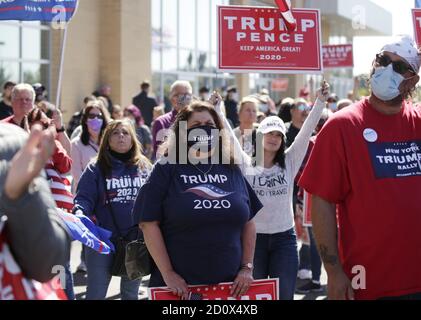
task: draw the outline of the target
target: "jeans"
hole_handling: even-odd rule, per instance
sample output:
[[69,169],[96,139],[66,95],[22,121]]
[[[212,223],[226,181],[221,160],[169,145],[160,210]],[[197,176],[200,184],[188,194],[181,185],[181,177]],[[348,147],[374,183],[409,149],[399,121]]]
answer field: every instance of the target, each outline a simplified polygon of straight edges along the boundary
[[312,227],[308,227],[308,229],[310,240],[310,246],[306,245],[302,245],[299,253],[300,259],[299,269],[311,269],[312,273],[312,280],[318,282],[320,281],[321,272],[321,268],[322,264],[320,256],[318,252],[317,247],[312,230]]
[[255,279],[278,278],[279,280],[279,300],[293,300],[298,269],[298,263],[297,242],[295,229],[293,228],[284,232],[273,234],[257,234],[254,262],[254,270],[253,275]]
[[311,264],[312,276],[312,280],[315,281],[319,282],[320,281],[322,262],[319,253],[317,249],[317,245],[312,231],[312,227],[308,227],[310,238],[310,250]]
[[[86,300],[102,300],[106,298],[108,287],[111,280],[111,268],[114,254],[105,255],[98,253],[92,249],[86,247],[85,252],[85,259],[87,267],[87,274],[88,282]],[[126,277],[121,277],[120,284],[121,300],[138,300],[138,294],[141,280],[130,280]]]
[[80,257],[81,261],[81,263],[85,263],[86,266],[85,258],[86,254],[85,253],[86,249],[85,251],[85,247],[86,246],[82,245],[81,253]]
[[70,300],[75,300],[74,287],[73,277],[70,266],[70,262],[67,262],[65,266],[65,286],[64,291],[69,301]]
[[299,253],[299,270],[305,269],[310,271],[311,267],[310,248],[310,246],[306,244],[302,244]]

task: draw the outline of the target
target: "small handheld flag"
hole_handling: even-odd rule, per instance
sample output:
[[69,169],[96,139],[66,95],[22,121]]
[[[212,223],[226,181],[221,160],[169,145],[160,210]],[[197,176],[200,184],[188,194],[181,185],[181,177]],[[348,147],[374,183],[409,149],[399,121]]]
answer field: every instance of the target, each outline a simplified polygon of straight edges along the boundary
[[297,26],[296,20],[293,15],[291,11],[291,4],[290,0],[275,0],[275,2],[279,9],[281,13],[281,15],[289,32],[292,32],[296,30]]
[[108,254],[112,251],[115,251],[114,244],[109,240],[112,234],[112,232],[95,225],[88,217],[82,214],[77,214],[75,215],[64,212],[63,210],[57,209],[59,215],[66,225],[72,236],[74,240],[76,240],[102,254]]

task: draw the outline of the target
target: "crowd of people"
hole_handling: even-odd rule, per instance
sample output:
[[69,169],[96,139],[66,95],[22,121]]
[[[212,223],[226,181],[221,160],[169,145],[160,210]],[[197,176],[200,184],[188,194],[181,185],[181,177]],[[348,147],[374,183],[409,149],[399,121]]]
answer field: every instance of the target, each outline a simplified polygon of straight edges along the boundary
[[[106,85],[85,98],[83,108],[74,114],[66,126],[59,108],[50,103],[43,85],[5,82],[0,106],[0,197],[0,215],[7,218],[8,240],[15,256],[26,276],[41,282],[51,280],[55,275],[48,270],[55,265],[63,265],[66,271],[65,291],[69,300],[75,299],[69,253],[70,239],[65,226],[54,211],[58,208],[69,213],[86,215],[99,227],[112,231],[111,239],[133,240],[143,236],[154,263],[149,283],[150,287],[167,287],[182,299],[189,299],[189,285],[233,282],[231,293],[235,298],[246,293],[254,279],[279,278],[279,299],[292,300],[295,293],[321,292],[320,274],[323,263],[328,276],[328,296],[332,299],[383,299],[394,298],[421,299],[420,254],[417,232],[421,225],[420,206],[416,198],[421,186],[421,109],[411,102],[411,94],[419,80],[420,54],[410,38],[404,37],[384,46],[374,60],[370,77],[371,95],[358,101],[339,98],[324,81],[312,98],[305,89],[295,98],[287,97],[275,104],[266,89],[240,99],[237,87],[226,88],[224,97],[206,87],[197,88],[197,97],[189,81],[177,80],[172,84],[168,98],[172,109],[166,112],[150,94],[150,84],[145,80],[130,105],[123,108],[112,101],[111,87]],[[87,299],[105,299],[110,281],[114,254],[103,255],[90,248],[83,248],[78,271],[87,272]],[[127,300],[137,300],[141,281],[121,276],[121,298]],[[313,227],[301,226],[307,198],[311,198]],[[355,266],[362,266],[366,272],[358,287],[354,286]],[[297,277],[309,281],[297,288]],[[33,241],[39,244],[28,249]]]

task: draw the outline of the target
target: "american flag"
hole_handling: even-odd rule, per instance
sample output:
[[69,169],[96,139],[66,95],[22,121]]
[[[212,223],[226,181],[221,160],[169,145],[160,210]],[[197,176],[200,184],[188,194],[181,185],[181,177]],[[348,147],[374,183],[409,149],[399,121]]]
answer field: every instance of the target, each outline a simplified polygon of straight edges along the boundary
[[283,18],[288,31],[292,32],[296,30],[297,24],[295,19],[291,11],[291,1],[289,0],[275,0],[275,2],[279,9]]

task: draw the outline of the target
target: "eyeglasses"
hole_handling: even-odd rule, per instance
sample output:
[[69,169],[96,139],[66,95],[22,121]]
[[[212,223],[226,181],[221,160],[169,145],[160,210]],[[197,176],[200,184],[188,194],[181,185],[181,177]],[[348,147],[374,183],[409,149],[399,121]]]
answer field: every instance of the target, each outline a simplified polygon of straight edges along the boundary
[[391,64],[392,64],[393,68],[394,71],[402,75],[403,75],[408,72],[410,72],[414,74],[416,74],[416,72],[412,69],[410,65],[401,60],[397,61],[392,61],[390,57],[383,54],[377,54],[376,57],[376,63],[380,65],[381,66],[386,67]]
[[95,118],[99,119],[103,119],[103,118],[102,114],[88,114],[88,118],[91,119],[95,119]]

